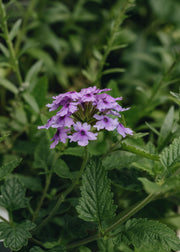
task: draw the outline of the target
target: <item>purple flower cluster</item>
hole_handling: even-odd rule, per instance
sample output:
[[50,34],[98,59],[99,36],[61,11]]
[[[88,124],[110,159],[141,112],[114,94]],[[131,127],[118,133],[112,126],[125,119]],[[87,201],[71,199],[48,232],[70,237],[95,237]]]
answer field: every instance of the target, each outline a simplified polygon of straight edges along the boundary
[[53,97],[54,101],[50,104],[46,104],[50,111],[58,110],[56,115],[52,116],[44,126],[39,126],[38,129],[43,129],[41,128],[49,129],[50,127],[58,129],[57,130],[54,136],[51,140],[53,141],[50,148],[53,148],[60,142],[66,143],[66,139],[70,139],[70,142],[77,142],[79,145],[84,146],[88,145],[89,140],[97,140],[98,131],[105,129],[105,130],[112,131],[116,129],[118,133],[124,137],[128,134],[131,135],[133,134],[132,130],[123,126],[117,119],[121,117],[120,112],[128,110],[121,107],[117,102],[118,100],[122,100],[122,97],[118,98],[114,98],[108,94],[103,92],[109,91],[111,89],[99,89],[95,86],[93,87],[85,88],[78,92],[73,91],[58,95]]

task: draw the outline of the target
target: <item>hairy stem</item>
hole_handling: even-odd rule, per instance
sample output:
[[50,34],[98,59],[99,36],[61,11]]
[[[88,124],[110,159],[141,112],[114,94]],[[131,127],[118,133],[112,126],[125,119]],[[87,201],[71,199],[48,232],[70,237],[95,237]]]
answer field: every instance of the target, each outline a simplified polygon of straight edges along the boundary
[[52,174],[51,172],[50,174],[48,174],[46,178],[46,182],[44,190],[39,202],[35,211],[33,215],[32,221],[34,222],[37,217],[38,214],[40,209],[41,209],[43,203],[45,198],[50,185]]
[[34,231],[35,232],[39,232],[42,228],[43,226],[47,224],[50,220],[56,213],[60,206],[64,201],[69,194],[70,194],[77,184],[78,184],[83,172],[87,162],[88,158],[88,156],[87,147],[84,148],[85,152],[83,161],[81,167],[78,177],[77,177],[69,188],[62,193],[61,194],[56,204],[49,214],[41,223]]
[[103,69],[106,63],[108,57],[112,49],[113,45],[115,39],[120,26],[124,20],[125,18],[125,13],[128,7],[130,2],[129,0],[125,0],[122,5],[122,1],[121,3],[121,6],[116,6],[116,8],[121,8],[121,9],[118,14],[113,25],[113,27],[110,33],[109,38],[107,42],[107,44],[105,48],[103,56],[100,62],[100,65],[98,73],[95,81],[95,85],[98,87],[100,87],[100,84],[103,73]]
[[[109,233],[113,230],[118,226],[122,224],[139,211],[143,208],[149,203],[154,200],[157,196],[158,195],[150,194],[146,197],[146,198],[139,203],[137,204],[129,211],[122,216],[103,232],[103,236],[107,236],[108,234]],[[68,245],[67,248],[67,249],[71,249],[88,243],[99,239],[102,238],[102,235],[98,233],[94,235],[80,241],[75,242]]]
[[7,21],[7,17],[5,7],[1,0],[0,1],[0,14],[2,21],[2,28],[4,35],[4,37],[6,41],[8,48],[9,48],[10,56],[12,63],[13,69],[16,74],[19,84],[20,86],[23,82],[19,67],[19,63],[14,50],[12,42],[10,38],[8,28]]

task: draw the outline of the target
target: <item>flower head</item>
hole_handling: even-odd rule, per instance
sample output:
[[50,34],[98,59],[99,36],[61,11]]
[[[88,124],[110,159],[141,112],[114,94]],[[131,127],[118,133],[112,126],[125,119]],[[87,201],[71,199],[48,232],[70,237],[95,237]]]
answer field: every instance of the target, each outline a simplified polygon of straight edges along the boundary
[[80,146],[85,146],[92,140],[96,140],[99,130],[105,130],[112,131],[116,129],[118,133],[124,137],[128,134],[131,135],[133,134],[132,130],[123,126],[119,121],[121,115],[120,113],[128,109],[127,108],[123,108],[119,105],[117,101],[122,100],[122,97],[116,98],[113,97],[108,94],[104,93],[111,89],[99,89],[95,87],[84,88],[79,92],[69,92],[62,94],[53,97],[53,100],[52,104],[46,104],[50,111],[56,110],[58,109],[57,113],[48,120],[47,124],[37,127],[40,129],[44,128],[49,129],[50,127],[58,129],[57,130],[54,136],[51,140],[54,141],[51,145],[51,148],[53,148],[60,142],[65,143],[69,138],[71,142],[77,142]]

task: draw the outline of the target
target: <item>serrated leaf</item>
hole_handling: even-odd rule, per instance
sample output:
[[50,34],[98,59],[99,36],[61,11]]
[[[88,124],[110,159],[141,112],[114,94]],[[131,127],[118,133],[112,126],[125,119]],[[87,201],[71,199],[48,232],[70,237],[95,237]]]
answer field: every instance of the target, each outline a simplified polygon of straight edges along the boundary
[[4,241],[4,246],[13,250],[13,251],[17,251],[19,250],[28,243],[28,239],[32,237],[30,231],[31,230],[34,228],[35,228],[35,224],[28,220],[27,220],[20,224],[13,223],[11,226],[9,223],[1,222],[0,225],[0,239],[3,239]]
[[180,249],[180,240],[176,235],[174,231],[164,224],[158,222],[158,221],[143,219],[134,219],[136,218],[129,220],[125,225],[115,240],[115,242],[119,244],[122,242],[124,242],[129,245],[132,244],[138,252],[140,250],[150,252],[158,251],[169,252],[173,250],[175,250],[175,251]]
[[15,94],[19,93],[18,92],[18,90],[15,85],[8,80],[1,77],[0,80],[0,85],[4,87],[6,89]]
[[16,36],[20,28],[22,21],[22,19],[18,19],[14,24],[10,32],[9,31],[9,36],[10,40],[13,40]]
[[11,177],[11,178],[5,181],[4,185],[1,186],[1,193],[2,197],[0,199],[0,205],[8,210],[14,210],[26,207],[27,201],[27,200],[25,197],[25,189],[23,185],[21,183],[19,179],[15,177]]
[[15,160],[9,161],[9,162],[4,164],[4,165],[0,167],[0,180],[4,179],[7,175],[11,173],[20,163],[22,160],[23,159],[13,159]]
[[166,141],[169,135],[172,131],[172,129],[174,118],[174,107],[172,106],[169,110],[164,120],[160,130],[160,134],[158,140],[158,145],[159,147],[163,146],[163,145]]
[[164,168],[167,170],[177,163],[178,162],[180,161],[180,137],[175,139],[174,140],[170,146],[164,149],[160,155],[160,161]]
[[112,218],[115,214],[116,206],[114,205],[113,198],[110,187],[110,181],[107,177],[107,173],[102,165],[101,161],[97,158],[92,158],[88,163],[84,174],[82,178],[81,197],[78,204],[77,209],[80,218],[86,221],[94,221],[99,223],[103,220],[110,218]]

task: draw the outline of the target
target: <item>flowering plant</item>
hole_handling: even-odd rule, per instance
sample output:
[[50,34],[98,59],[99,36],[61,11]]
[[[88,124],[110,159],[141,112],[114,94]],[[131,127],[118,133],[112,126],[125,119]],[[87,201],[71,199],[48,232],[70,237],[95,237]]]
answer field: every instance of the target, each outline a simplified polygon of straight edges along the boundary
[[50,104],[46,104],[50,111],[59,109],[56,115],[52,116],[44,126],[40,126],[37,128],[42,129],[42,128],[49,129],[50,127],[58,129],[51,140],[54,141],[51,145],[51,148],[53,148],[60,142],[65,143],[67,139],[70,139],[70,142],[77,142],[81,146],[86,146],[90,140],[96,140],[97,138],[98,132],[104,129],[110,131],[116,130],[123,138],[127,134],[132,135],[133,133],[131,129],[127,128],[118,120],[121,116],[120,112],[130,109],[128,108],[123,108],[119,105],[117,101],[122,100],[122,97],[114,98],[108,94],[103,92],[112,90],[110,89],[99,89],[95,86],[91,87],[85,88],[78,92],[73,91],[58,95],[53,97],[54,101]]

